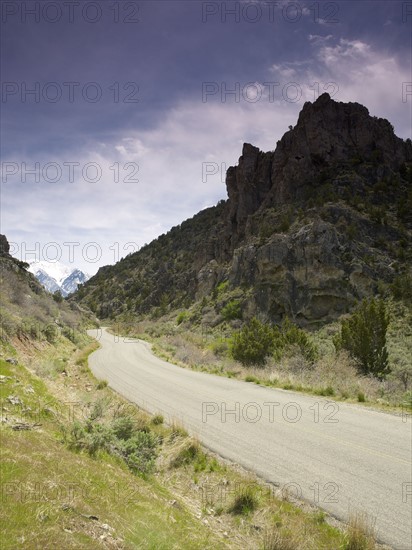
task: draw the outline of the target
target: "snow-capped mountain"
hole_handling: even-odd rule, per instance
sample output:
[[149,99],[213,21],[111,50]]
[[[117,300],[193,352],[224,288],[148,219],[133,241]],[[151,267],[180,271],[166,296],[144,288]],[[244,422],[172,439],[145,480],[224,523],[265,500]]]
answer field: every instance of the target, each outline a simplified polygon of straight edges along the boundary
[[52,293],[59,291],[61,292],[62,296],[67,296],[75,291],[80,283],[81,285],[91,277],[77,268],[71,268],[60,262],[32,261],[30,264],[29,271],[33,273],[46,290]]
[[61,285],[61,289],[62,295],[68,295],[76,291],[79,284],[85,283],[90,277],[79,269],[74,269],[70,275],[63,281]]

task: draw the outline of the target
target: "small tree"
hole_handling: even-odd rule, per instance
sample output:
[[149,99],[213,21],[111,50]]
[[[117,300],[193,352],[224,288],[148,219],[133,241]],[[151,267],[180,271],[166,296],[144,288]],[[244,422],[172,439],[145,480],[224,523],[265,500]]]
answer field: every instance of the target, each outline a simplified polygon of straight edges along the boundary
[[233,358],[238,361],[247,366],[256,365],[263,366],[267,356],[271,354],[273,350],[273,332],[270,326],[261,322],[254,317],[248,323],[243,326],[241,330],[234,335],[231,348]]
[[282,323],[281,329],[274,330],[277,337],[275,340],[275,350],[277,350],[276,357],[280,359],[285,349],[289,348],[292,346],[298,346],[303,357],[310,362],[314,362],[317,357],[317,349],[313,342],[310,339],[307,333],[296,325],[292,323],[287,316]]
[[389,321],[384,302],[381,300],[372,299],[368,300],[364,299],[358,308],[349,319],[342,321],[340,338],[334,340],[336,347],[341,347],[347,350],[358,362],[360,371],[364,374],[372,374],[381,379],[385,378],[390,371],[388,363],[388,354],[386,346],[386,334]]
[[63,301],[63,297],[61,292],[60,290],[56,290],[53,294],[53,298],[57,303],[61,303]]

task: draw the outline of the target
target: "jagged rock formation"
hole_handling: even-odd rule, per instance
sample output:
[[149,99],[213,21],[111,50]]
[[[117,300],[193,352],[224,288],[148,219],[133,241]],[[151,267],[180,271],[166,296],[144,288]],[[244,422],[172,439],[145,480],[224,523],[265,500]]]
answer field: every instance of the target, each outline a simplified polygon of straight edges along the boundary
[[10,257],[10,256],[9,252],[10,248],[8,241],[5,235],[0,234],[0,256],[5,257]]
[[396,137],[391,124],[387,120],[369,116],[367,108],[356,103],[338,103],[324,93],[315,103],[305,103],[295,127],[284,135],[273,152],[264,153],[252,145],[244,144],[238,166],[228,168],[226,182],[228,199],[188,220],[115,266],[104,267],[74,297],[89,306],[101,317],[149,312],[154,307],[181,307],[211,295],[219,282],[228,281],[230,290],[239,290],[246,316],[261,313],[276,322],[286,314],[302,324],[326,322],[349,310],[358,298],[374,292],[380,282],[387,283],[410,264],[412,245],[412,142]]
[[412,146],[396,136],[390,123],[385,119],[370,116],[367,108],[357,103],[344,103],[333,101],[326,92],[314,103],[306,103],[300,113],[297,125],[285,134],[278,143],[275,152],[264,153],[250,144],[245,144],[237,167],[229,167],[226,181],[230,205],[230,217],[234,243],[239,242],[244,235],[246,221],[262,204],[264,208],[302,201],[310,195],[322,180],[351,167],[351,163],[359,161],[372,163],[374,168],[368,176],[371,180],[390,176],[398,171],[401,165],[412,160]]

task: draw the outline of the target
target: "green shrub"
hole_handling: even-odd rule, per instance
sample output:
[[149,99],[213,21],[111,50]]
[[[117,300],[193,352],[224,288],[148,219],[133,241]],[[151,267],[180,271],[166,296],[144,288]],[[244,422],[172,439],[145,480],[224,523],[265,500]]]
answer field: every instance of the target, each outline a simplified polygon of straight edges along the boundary
[[83,440],[85,436],[85,430],[83,425],[78,421],[74,421],[73,425],[69,433],[69,446],[77,449],[81,448],[81,443]]
[[384,302],[381,300],[372,299],[368,300],[364,299],[358,308],[349,319],[342,321],[341,332],[339,336],[334,338],[334,342],[337,349],[342,348],[346,349],[357,360],[361,374],[372,374],[378,378],[383,380],[390,371],[388,360],[388,354],[386,346],[386,336],[389,320]]
[[91,456],[94,456],[100,449],[104,450],[108,450],[108,447],[112,439],[112,435],[106,426],[99,424],[95,424],[91,432],[86,434],[83,444],[83,446]]
[[118,447],[118,449],[125,460],[130,469],[135,472],[146,473],[150,473],[154,469],[156,454],[156,450],[158,442],[157,437],[152,433],[143,432],[139,431],[131,438],[125,441],[121,441]]
[[57,303],[61,303],[63,301],[63,297],[60,290],[58,290],[53,293],[53,298]]
[[294,324],[286,317],[283,322],[280,331],[277,326],[274,332],[275,343],[274,344],[275,351],[275,355],[279,360],[286,348],[290,348],[293,346],[298,346],[302,354],[308,361],[313,362],[317,357],[317,348],[311,341],[308,335],[305,331]]
[[200,444],[197,440],[190,438],[179,445],[178,450],[176,454],[172,459],[169,466],[176,468],[186,464],[190,464],[199,459],[203,453],[202,452]]
[[100,390],[106,388],[108,386],[108,382],[105,380],[100,380],[96,386],[97,389]]
[[210,348],[215,355],[220,356],[224,356],[227,354],[229,347],[228,340],[224,339],[220,339],[215,341],[210,344]]
[[222,308],[221,313],[225,321],[228,321],[236,319],[240,319],[242,318],[242,314],[241,303],[239,300],[232,300],[229,302]]
[[256,384],[260,384],[260,380],[256,377],[252,375],[249,375],[245,377],[245,382],[256,383]]
[[84,449],[93,457],[99,449],[106,449],[112,437],[110,431],[104,426],[98,423],[82,425],[79,421],[75,421],[69,435],[69,447],[78,450]]
[[315,392],[317,395],[324,396],[333,396],[335,395],[335,391],[333,387],[332,386],[328,386],[324,388],[322,388],[320,389]]
[[391,288],[393,295],[396,300],[402,300],[408,303],[412,303],[412,277],[409,273],[405,273],[396,277],[392,283]]
[[62,335],[68,339],[74,344],[79,347],[81,346],[79,346],[82,342],[83,338],[81,333],[73,328],[68,326],[64,326],[62,329]]
[[284,214],[281,219],[278,228],[281,233],[286,233],[289,229],[291,224],[289,215],[285,214]]
[[153,425],[158,425],[163,424],[164,420],[164,419],[163,415],[159,414],[155,414],[157,415],[154,415],[151,421]]
[[229,285],[229,281],[226,280],[221,282],[213,289],[212,293],[212,297],[214,300],[225,293],[228,289]]
[[128,416],[123,416],[125,417],[120,417],[114,420],[111,425],[111,429],[116,437],[121,440],[127,440],[131,438],[135,429],[134,422],[132,418]]
[[89,416],[88,423],[92,422],[98,419],[103,417],[107,404],[106,400],[102,399],[99,399],[93,403],[93,406]]
[[252,483],[248,483],[240,486],[235,493],[234,499],[229,509],[230,513],[238,515],[247,515],[257,509],[259,501],[258,496],[258,491],[256,485]]
[[42,331],[48,342],[52,344],[56,342],[58,337],[58,330],[57,326],[51,324],[47,324],[42,330]]
[[263,366],[267,357],[273,352],[273,332],[270,326],[261,322],[254,317],[246,324],[234,335],[231,346],[231,352],[234,359],[247,366],[254,365]]
[[178,325],[179,325],[186,320],[188,316],[188,312],[187,311],[183,311],[179,313],[176,320],[177,324]]
[[120,417],[112,422],[109,426],[97,423],[89,419],[85,424],[75,421],[66,440],[68,440],[69,447],[78,450],[85,450],[89,455],[94,456],[100,450],[120,456],[126,463],[132,471],[146,474],[153,470],[157,451],[158,439],[154,433],[137,430],[131,417]]

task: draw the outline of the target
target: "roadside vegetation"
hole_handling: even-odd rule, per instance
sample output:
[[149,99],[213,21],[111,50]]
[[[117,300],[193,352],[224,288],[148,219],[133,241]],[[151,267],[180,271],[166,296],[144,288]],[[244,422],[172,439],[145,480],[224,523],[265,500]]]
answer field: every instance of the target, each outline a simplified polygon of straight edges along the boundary
[[3,342],[0,363],[0,393],[2,409],[1,435],[2,447],[1,475],[3,507],[0,515],[4,550],[23,546],[33,548],[239,548],[277,548],[267,542],[275,537],[299,550],[345,548],[350,532],[316,508],[295,500],[287,491],[267,485],[242,469],[227,462],[204,449],[196,438],[189,435],[179,421],[158,414],[151,416],[123,399],[93,377],[84,358],[97,347],[92,342],[74,350],[70,342],[63,338],[32,355],[29,369],[20,362],[18,347],[11,362],[3,359],[14,351]]
[[152,548],[222,549],[229,548],[271,549],[292,547],[297,550],[309,550],[349,548],[350,531],[318,509],[295,499],[288,491],[268,485],[249,473],[204,449],[196,437],[191,436],[176,419],[146,413],[114,393],[104,381],[94,378],[87,366],[87,358],[99,345],[83,334],[79,346],[60,333],[54,342],[3,337],[0,341],[1,464],[2,504],[0,519],[4,550],[20,547],[49,549],[56,548],[111,548],[115,549]]
[[[219,313],[219,303],[223,303],[222,288],[218,288],[214,298],[204,299],[185,311],[167,313],[163,318],[126,319],[115,323],[112,329],[120,334],[139,337],[152,343],[154,352],[163,358],[182,366],[219,375],[238,378],[250,382],[297,391],[392,409],[412,410],[412,309],[408,301],[396,299],[393,294],[361,301],[351,314],[344,315],[340,320],[311,331],[300,328],[286,317],[280,325],[274,325],[261,318],[253,317],[247,321],[238,318],[227,321]],[[211,319],[211,310],[218,312],[212,322],[205,322],[205,311]],[[229,294],[228,303],[234,302],[233,297]]]
[[[157,414],[151,416],[112,392],[105,380],[97,380],[88,369],[88,356],[100,345],[87,336],[86,329],[97,324],[91,314],[66,301],[57,301],[42,291],[32,277],[13,261],[7,260],[3,274],[1,304],[6,311],[0,336],[1,490],[0,526],[4,550],[19,548],[112,549],[228,548],[318,550],[368,550],[374,548],[373,536],[358,522],[344,526],[318,509],[295,499],[287,490],[267,485],[251,474],[205,450],[195,436],[189,434],[177,420]],[[321,339],[315,340],[288,321],[271,333],[277,343],[269,357],[258,366],[246,367],[232,358],[233,335],[242,329],[237,298],[232,298],[221,326],[205,334],[197,332],[192,320],[196,310],[182,312],[179,323],[176,313],[161,321],[145,321],[145,326],[133,325],[133,331],[152,338],[178,361],[196,368],[214,369],[221,374],[238,376],[236,369],[260,383],[262,375],[280,361],[291,361],[298,353],[305,365],[317,365]],[[170,338],[178,338],[179,346],[171,347]],[[217,294],[219,300],[226,291],[223,286]],[[192,364],[193,356],[200,360]]]

